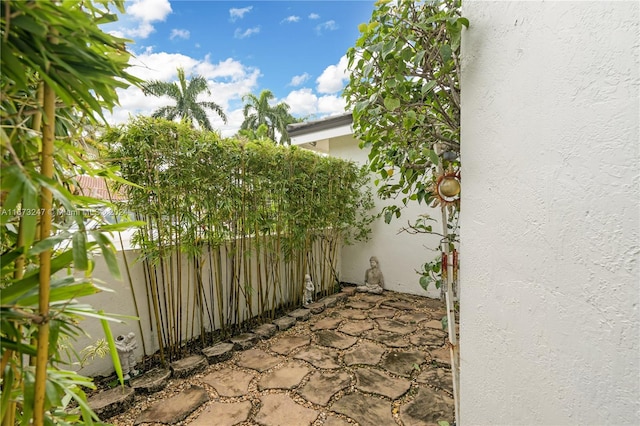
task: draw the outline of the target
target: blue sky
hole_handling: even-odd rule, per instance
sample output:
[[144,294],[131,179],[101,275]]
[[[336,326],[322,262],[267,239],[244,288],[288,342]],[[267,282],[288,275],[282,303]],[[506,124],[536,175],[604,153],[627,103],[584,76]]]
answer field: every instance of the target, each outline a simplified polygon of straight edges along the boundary
[[[116,23],[105,26],[104,30],[132,40],[129,48],[133,55],[131,72],[142,78],[172,81],[177,80],[176,67],[183,67],[187,75],[198,74],[207,78],[212,96],[203,96],[201,100],[212,100],[222,106],[230,121],[225,125],[217,116],[211,115],[212,124],[226,136],[236,132],[242,121],[242,95],[249,93],[259,94],[262,89],[270,89],[279,100],[289,103],[293,115],[317,118],[344,112],[344,100],[339,96],[347,81],[345,52],[355,44],[359,34],[357,24],[369,21],[375,1],[204,1],[135,0],[126,2],[127,13]],[[168,99],[145,97],[139,89],[132,88],[120,92],[121,106],[109,117],[112,123],[126,122],[130,115],[151,113],[154,109],[170,103]]]

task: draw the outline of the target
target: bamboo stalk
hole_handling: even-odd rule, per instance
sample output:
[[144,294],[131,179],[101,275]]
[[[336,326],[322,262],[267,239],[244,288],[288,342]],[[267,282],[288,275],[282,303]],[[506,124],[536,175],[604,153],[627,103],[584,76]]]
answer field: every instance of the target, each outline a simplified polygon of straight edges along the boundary
[[[39,287],[39,315],[42,321],[38,326],[37,351],[34,397],[34,426],[43,426],[45,411],[45,398],[47,374],[47,369],[49,358],[49,307],[51,264],[52,250],[48,249],[40,254]],[[44,123],[43,130],[41,164],[41,173],[45,178],[52,179],[54,174],[54,165],[53,161],[55,130],[55,93],[49,85],[44,84],[44,114],[46,119]],[[50,236],[52,225],[52,218],[51,214],[53,198],[51,191],[43,185],[41,189],[40,206],[42,214],[40,220],[40,240],[44,240]]]
[[[2,420],[2,426],[13,426],[15,422],[16,406],[16,401],[11,401]],[[15,259],[14,268],[14,272],[13,276],[16,281],[23,277],[25,268],[25,254],[23,253]],[[16,247],[25,249],[23,215],[19,220]],[[42,109],[37,109],[33,117],[32,125],[32,129],[37,132],[41,132],[42,120]],[[13,350],[6,350],[0,371],[0,379],[4,374],[4,369],[9,360],[15,356]],[[38,86],[37,95],[37,105],[44,105],[44,83],[40,82]],[[17,376],[13,386],[18,387],[22,386],[22,378]],[[22,327],[18,323],[17,327],[18,335],[22,335]],[[20,358],[19,362],[23,362]]]

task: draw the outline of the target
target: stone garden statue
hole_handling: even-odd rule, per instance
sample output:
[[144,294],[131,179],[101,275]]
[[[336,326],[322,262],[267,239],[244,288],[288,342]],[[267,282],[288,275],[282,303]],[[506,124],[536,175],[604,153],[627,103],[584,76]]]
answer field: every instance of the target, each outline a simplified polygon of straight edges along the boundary
[[138,371],[134,369],[136,364],[135,360],[134,351],[137,347],[137,343],[134,332],[131,332],[126,335],[120,335],[115,338],[115,345],[117,350],[125,380],[129,380],[133,376],[137,375]]
[[365,277],[365,281],[364,285],[357,287],[357,291],[361,292],[365,292],[377,294],[382,294],[384,287],[384,278],[382,273],[379,268],[379,264],[378,260],[374,255],[370,259],[370,268],[366,270]]
[[305,282],[304,301],[304,305],[307,305],[313,302],[313,298],[315,289],[314,285],[309,274],[305,274]]

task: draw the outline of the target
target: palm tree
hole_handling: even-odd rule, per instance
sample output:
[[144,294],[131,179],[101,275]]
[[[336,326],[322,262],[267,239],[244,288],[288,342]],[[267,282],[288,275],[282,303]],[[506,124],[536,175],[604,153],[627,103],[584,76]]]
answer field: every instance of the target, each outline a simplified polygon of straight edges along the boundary
[[155,80],[143,84],[143,91],[145,95],[161,96],[166,95],[174,99],[176,103],[175,105],[162,107],[153,112],[152,117],[156,118],[163,117],[170,120],[174,120],[177,116],[182,120],[196,120],[199,126],[207,130],[212,131],[213,129],[204,109],[211,109],[221,117],[226,124],[228,119],[220,106],[214,102],[201,101],[197,101],[198,94],[204,93],[211,95],[206,79],[199,75],[192,75],[190,80],[187,84],[183,68],[177,68],[178,76],[178,82],[167,82]]
[[273,106],[268,102],[276,98],[270,90],[263,90],[257,98],[254,94],[247,94],[242,98],[245,103],[243,111],[244,116],[244,120],[241,126],[241,130],[256,130],[262,125],[266,125],[268,129],[268,137],[275,141],[276,130],[280,135],[280,144],[289,143],[288,133],[286,129],[286,125],[297,121],[289,112],[290,106],[283,102]]

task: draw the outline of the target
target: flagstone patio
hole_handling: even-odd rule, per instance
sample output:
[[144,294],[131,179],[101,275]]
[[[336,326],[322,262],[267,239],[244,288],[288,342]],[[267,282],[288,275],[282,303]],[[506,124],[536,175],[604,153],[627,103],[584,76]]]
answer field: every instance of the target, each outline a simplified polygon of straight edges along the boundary
[[[191,373],[183,360],[175,365],[175,372],[161,391],[150,394],[140,387],[145,380],[131,381],[136,391],[132,407],[113,417],[103,419],[117,426],[144,425],[194,425],[198,426],[265,425],[269,426],[340,425],[384,426],[389,425],[436,425],[439,420],[453,421],[453,405],[450,367],[445,343],[446,334],[438,324],[445,313],[444,305],[438,300],[390,292],[379,295],[354,293],[352,288],[345,288],[342,293],[314,303],[309,309],[297,310],[285,318],[274,321],[275,326],[264,325],[249,333],[204,350],[202,357],[191,357],[195,368]],[[209,365],[202,370],[203,358]]]

